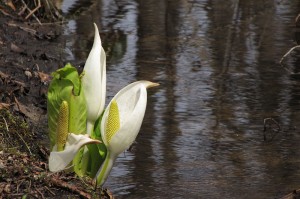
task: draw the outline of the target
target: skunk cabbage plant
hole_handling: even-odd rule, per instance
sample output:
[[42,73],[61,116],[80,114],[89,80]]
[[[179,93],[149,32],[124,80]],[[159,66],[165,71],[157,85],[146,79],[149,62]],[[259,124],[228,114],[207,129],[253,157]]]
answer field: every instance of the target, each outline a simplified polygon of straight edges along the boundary
[[56,143],[53,148],[49,158],[49,170],[53,172],[61,171],[67,167],[81,147],[85,145],[85,144],[96,143],[102,143],[99,141],[90,139],[86,133],[86,135],[78,134],[78,135],[71,133],[68,132],[69,126],[68,128],[69,118],[69,109],[67,101],[63,101],[60,107],[57,123],[56,139]]
[[128,148],[134,141],[140,129],[145,113],[147,101],[147,88],[159,85],[148,81],[137,81],[121,89],[113,98],[104,111],[106,92],[106,56],[102,46],[97,26],[94,23],[95,29],[94,43],[84,67],[83,73],[79,75],[76,69],[69,64],[53,73],[53,79],[50,84],[47,97],[48,121],[51,152],[49,159],[49,170],[55,172],[67,169],[74,170],[77,175],[82,176],[91,176],[97,184],[102,186],[106,180],[118,155]]
[[124,151],[129,148],[136,138],[140,129],[144,116],[146,108],[147,100],[147,88],[156,86],[159,84],[146,81],[137,81],[125,87],[116,94],[111,101],[105,111],[101,123],[101,133],[102,139],[104,143],[107,148],[107,152],[105,160],[101,167],[97,173],[95,178],[97,185],[102,186],[106,180],[116,159],[118,155]]
[[68,120],[68,131],[77,134],[82,134],[86,132],[86,125],[87,111],[86,104],[82,88],[81,87],[81,81],[77,71],[74,67],[68,64],[66,66],[52,73],[53,78],[48,89],[47,100],[48,121],[50,144],[51,150],[56,143],[58,122],[59,112],[63,101],[68,104],[68,109],[69,113]]
[[85,160],[89,159],[90,155],[86,148],[80,148],[84,145],[94,143],[100,143],[100,140],[94,140],[83,134],[86,134],[86,125],[87,111],[85,98],[80,77],[76,69],[68,63],[64,68],[59,69],[52,74],[53,78],[49,87],[47,98],[48,122],[51,152],[49,159],[49,169],[54,172],[66,169],[69,164],[71,163],[70,167],[80,176],[84,176],[86,173],[89,166]]

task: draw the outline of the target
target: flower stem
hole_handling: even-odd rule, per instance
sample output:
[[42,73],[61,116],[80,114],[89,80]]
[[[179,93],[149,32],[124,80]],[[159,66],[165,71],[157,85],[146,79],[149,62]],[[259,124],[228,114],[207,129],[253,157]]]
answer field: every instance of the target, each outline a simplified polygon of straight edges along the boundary
[[113,166],[115,159],[116,159],[115,156],[110,155],[109,151],[107,151],[106,157],[103,164],[102,165],[98,171],[95,177],[96,179],[97,177],[97,184],[98,186],[102,186],[106,180]]
[[94,122],[88,121],[87,122],[87,134],[90,135],[91,135],[94,129]]

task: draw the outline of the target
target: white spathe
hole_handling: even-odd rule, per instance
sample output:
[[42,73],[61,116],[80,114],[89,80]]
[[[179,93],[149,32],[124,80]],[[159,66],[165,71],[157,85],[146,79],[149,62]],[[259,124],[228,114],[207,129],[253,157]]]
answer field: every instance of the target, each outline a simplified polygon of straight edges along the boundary
[[[146,108],[147,100],[147,92],[146,88],[158,86],[159,84],[148,81],[137,81],[125,87],[116,94],[109,104],[104,113],[101,123],[101,136],[103,141],[107,148],[107,154],[104,162],[101,167],[98,171],[96,175],[94,180],[97,180],[97,185],[102,186],[106,180],[116,159],[118,155],[124,151],[129,148],[136,138],[140,129],[144,116]],[[106,133],[110,108],[113,101],[117,103],[119,111],[120,127],[113,135],[109,141]]]
[[101,43],[99,32],[96,24],[94,22],[95,32],[94,41],[93,46],[90,52],[84,67],[82,81],[83,88],[85,97],[87,104],[87,132],[90,136],[93,129],[95,121],[96,121],[103,111],[104,109],[106,93],[106,55]]
[[87,134],[83,135],[81,134],[77,135],[69,132],[65,147],[63,151],[56,151],[56,144],[53,148],[53,150],[50,154],[49,161],[49,170],[52,172],[58,172],[63,170],[68,166],[75,156],[81,147],[87,144],[91,144],[93,143],[95,144],[102,143],[98,140],[94,140],[90,138]]

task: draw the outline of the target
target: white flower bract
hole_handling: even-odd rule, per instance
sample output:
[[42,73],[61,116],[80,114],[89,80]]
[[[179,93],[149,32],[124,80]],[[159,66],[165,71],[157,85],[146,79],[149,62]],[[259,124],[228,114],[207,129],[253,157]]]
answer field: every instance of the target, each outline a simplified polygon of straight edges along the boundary
[[82,83],[85,97],[87,104],[87,133],[90,135],[93,129],[95,122],[103,111],[104,109],[106,93],[106,55],[101,43],[99,32],[96,24],[94,24],[95,29],[95,33],[93,46],[86,61],[83,72]]
[[[144,116],[146,108],[147,100],[147,88],[150,87],[157,86],[158,84],[148,81],[138,81],[128,85],[118,92],[109,104],[104,113],[101,123],[101,136],[103,141],[107,148],[107,153],[106,158],[103,164],[97,173],[96,177],[97,179],[97,184],[101,186],[105,181],[112,167],[114,162],[118,155],[127,149],[134,141],[139,132]],[[110,140],[108,140],[107,131],[108,120],[110,112],[110,108],[112,101],[116,101],[119,111],[120,128],[111,136]]]
[[49,170],[52,172],[56,172],[64,170],[70,163],[73,159],[81,147],[87,144],[95,143],[102,143],[98,140],[94,140],[90,138],[87,134],[83,135],[81,134],[77,135],[72,133],[69,133],[65,147],[63,151],[56,151],[57,146],[55,145],[53,148],[53,150],[50,154],[49,161]]

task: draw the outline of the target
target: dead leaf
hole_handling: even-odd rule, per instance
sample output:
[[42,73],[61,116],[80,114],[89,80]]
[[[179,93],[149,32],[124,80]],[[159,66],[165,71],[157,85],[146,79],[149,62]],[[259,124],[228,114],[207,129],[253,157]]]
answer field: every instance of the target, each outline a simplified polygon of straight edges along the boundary
[[6,74],[0,71],[0,78],[7,79],[9,76]]
[[6,1],[6,5],[8,5],[12,10],[16,11],[16,9],[12,1],[13,0],[8,0]]
[[10,105],[11,104],[4,103],[0,103],[0,110],[3,109],[8,109]]
[[50,75],[47,74],[42,72],[38,72],[39,77],[42,83],[44,83],[49,82],[51,78],[50,79]]
[[40,118],[40,116],[42,113],[41,111],[37,111],[39,110],[31,104],[28,106],[26,106],[19,102],[16,97],[14,97],[15,103],[14,110],[17,111],[25,116],[35,122],[38,122]]
[[11,42],[11,46],[10,47],[13,52],[20,53],[24,53],[24,49],[23,49],[12,43]]

